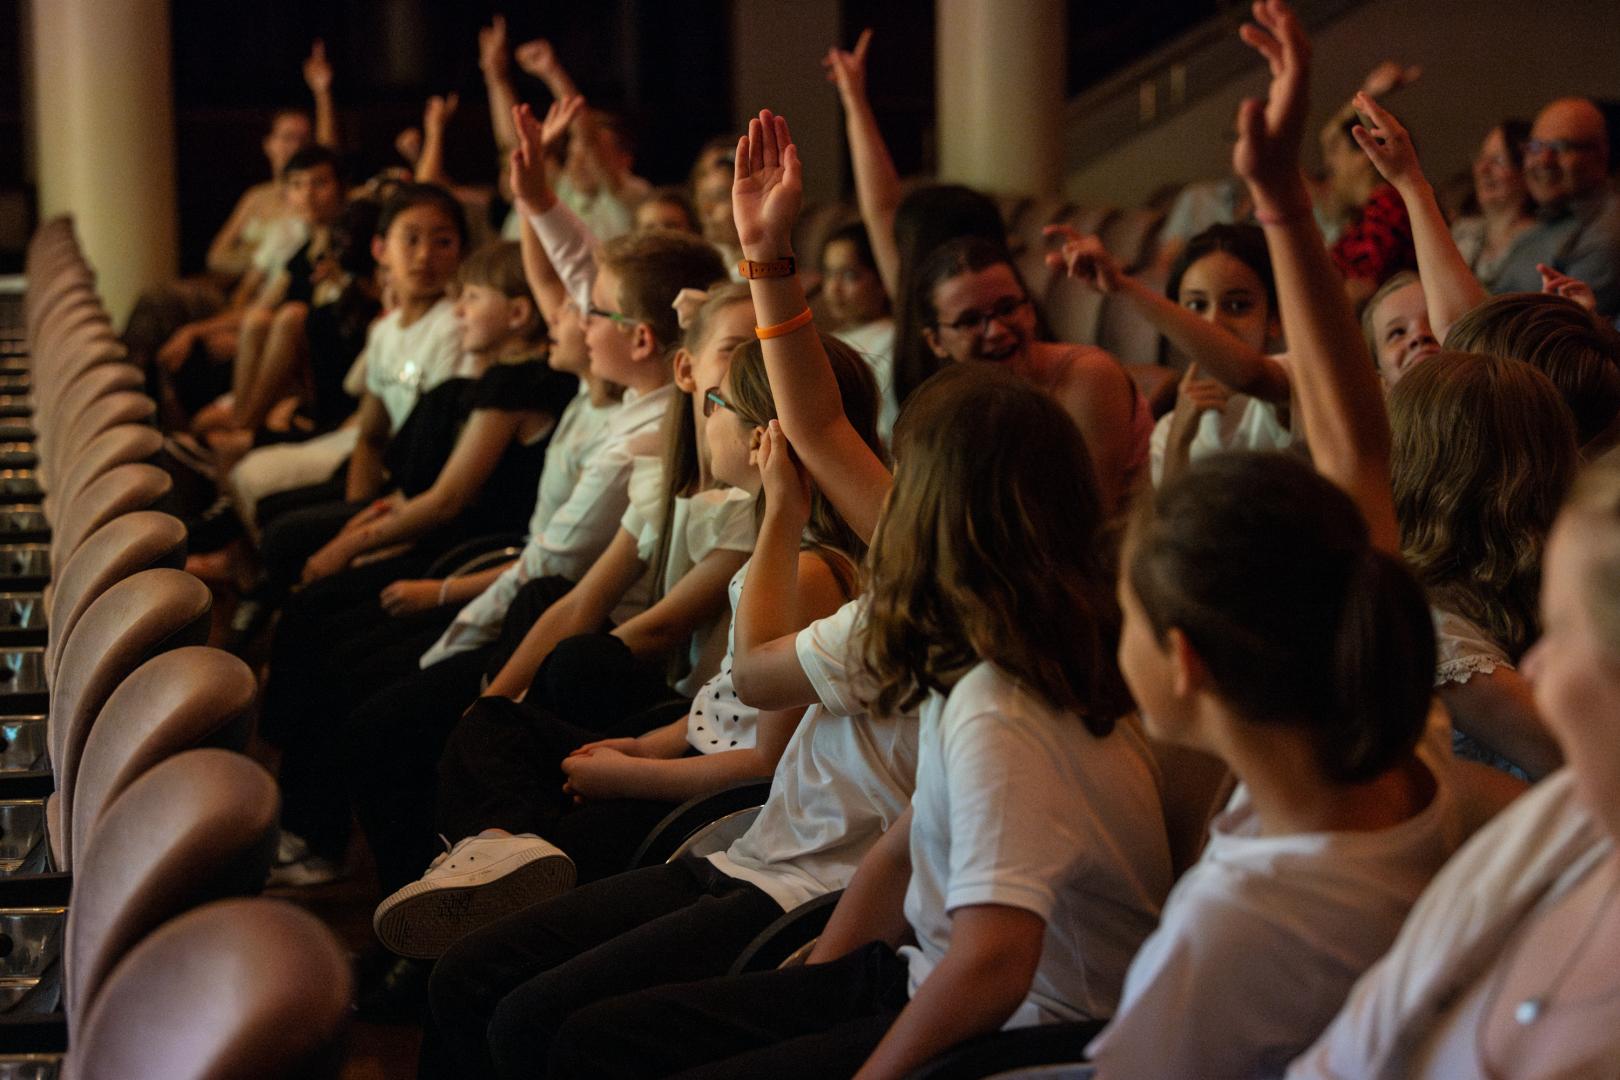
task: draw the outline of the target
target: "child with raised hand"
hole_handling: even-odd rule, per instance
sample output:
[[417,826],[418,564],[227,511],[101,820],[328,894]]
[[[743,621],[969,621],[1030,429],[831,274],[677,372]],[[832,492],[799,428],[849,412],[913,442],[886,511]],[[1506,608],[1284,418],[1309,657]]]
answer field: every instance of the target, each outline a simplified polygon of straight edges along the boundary
[[[720,974],[748,941],[792,905],[829,887],[816,888],[827,867],[814,848],[785,844],[768,823],[732,846],[740,861],[719,855],[621,873],[525,909],[460,939],[441,960],[433,975],[432,1000],[446,1056],[462,1076],[485,1075],[494,1065],[503,1076],[543,1069],[553,1033],[570,1012],[603,998],[668,981]],[[765,811],[779,831],[783,820],[810,816],[809,828],[826,840],[836,829],[817,805],[819,792],[790,767],[804,744],[803,726],[827,722],[800,707],[757,713],[733,696],[731,655],[718,676],[703,688],[687,716],[639,738],[584,745],[562,763],[571,789],[586,796],[583,807],[562,819],[562,849],[599,842],[604,797],[658,800],[696,791],[756,768],[749,759],[781,760]],[[716,475],[724,478],[742,464],[751,445],[763,485],[761,539],[770,546],[754,557],[785,623],[795,629],[842,603],[853,589],[861,544],[793,463],[775,418],[760,349],[755,345],[739,348],[724,382],[711,399],[716,410],[706,431]],[[843,402],[856,426],[874,448],[875,389],[861,360],[835,341],[828,344]],[[752,730],[753,749],[728,747]],[[890,797],[889,821],[900,813],[900,800]],[[765,843],[762,862],[739,853],[757,851]],[[756,573],[753,560],[734,584]],[[876,785],[880,803],[888,786]]]
[[1152,734],[1220,756],[1242,783],[1227,811],[1212,823],[1209,847],[1172,893],[1159,928],[1133,961],[1118,1014],[1088,1050],[1101,1075],[1216,1078],[1274,1076],[1329,1023],[1355,979],[1389,947],[1413,901],[1456,846],[1462,830],[1444,750],[1423,745],[1435,648],[1422,592],[1397,557],[1394,506],[1387,477],[1388,432],[1375,378],[1347,325],[1351,315],[1310,212],[1295,162],[1306,106],[1307,42],[1292,12],[1278,0],[1261,0],[1242,36],[1271,64],[1269,102],[1243,104],[1234,164],[1252,189],[1277,266],[1280,302],[1291,329],[1298,405],[1329,446],[1313,448],[1321,477],[1295,458],[1238,454],[1198,463],[1178,482],[1166,485],[1129,531],[1119,589],[1125,619],[1120,663]]
[[[1152,926],[1171,872],[1155,767],[1111,660],[1114,614],[1102,538],[1103,516],[1080,432],[1050,398],[995,367],[964,365],[944,371],[917,393],[900,422],[895,445],[898,472],[870,554],[869,612],[861,652],[876,715],[921,708],[916,790],[911,808],[866,855],[805,967],[645,991],[587,1008],[562,1027],[550,1065],[554,1075],[664,1075],[687,1068],[718,1076],[902,1076],[964,1039],[999,1027],[1109,1016],[1129,956]],[[1037,625],[1066,627],[1062,634],[1028,632]]]
[[1178,473],[1191,460],[1225,449],[1283,449],[1294,442],[1287,421],[1291,392],[1286,355],[1266,351],[1281,335],[1273,274],[1262,231],[1249,225],[1216,225],[1192,238],[1172,268],[1165,295],[1157,292],[1121,269],[1096,236],[1081,236],[1066,226],[1049,226],[1044,233],[1062,239],[1061,250],[1049,253],[1046,261],[1101,293],[1121,297],[1166,336],[1191,361],[1181,384],[1174,413],[1158,421],[1153,433],[1152,470],[1155,484]]

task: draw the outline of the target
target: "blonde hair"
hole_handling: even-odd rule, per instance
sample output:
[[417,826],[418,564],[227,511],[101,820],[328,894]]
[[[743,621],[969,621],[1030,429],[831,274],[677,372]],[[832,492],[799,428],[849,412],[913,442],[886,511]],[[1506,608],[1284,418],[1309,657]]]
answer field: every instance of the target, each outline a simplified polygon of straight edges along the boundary
[[1360,321],[1365,343],[1374,366],[1378,366],[1379,351],[1378,328],[1375,324],[1376,313],[1383,300],[1393,293],[1413,284],[1422,284],[1417,272],[1404,270],[1391,276],[1374,292],[1361,309]]

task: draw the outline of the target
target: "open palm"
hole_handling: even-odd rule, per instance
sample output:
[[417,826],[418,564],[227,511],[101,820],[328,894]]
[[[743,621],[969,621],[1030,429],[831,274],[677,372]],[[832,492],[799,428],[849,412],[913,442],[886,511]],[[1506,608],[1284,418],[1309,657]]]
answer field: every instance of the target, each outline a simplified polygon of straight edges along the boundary
[[752,259],[756,252],[764,258],[776,258],[790,251],[792,230],[800,212],[803,196],[801,165],[785,119],[763,109],[758,117],[750,120],[747,134],[740,140],[737,148],[732,196],[734,217],[744,252]]
[[1299,150],[1308,106],[1309,43],[1294,13],[1282,0],[1256,0],[1253,6],[1254,24],[1246,24],[1240,31],[1242,39],[1265,58],[1272,78],[1265,101],[1247,100],[1240,108],[1237,127],[1239,136],[1233,155],[1233,170],[1246,181],[1266,185],[1287,182],[1297,175]]

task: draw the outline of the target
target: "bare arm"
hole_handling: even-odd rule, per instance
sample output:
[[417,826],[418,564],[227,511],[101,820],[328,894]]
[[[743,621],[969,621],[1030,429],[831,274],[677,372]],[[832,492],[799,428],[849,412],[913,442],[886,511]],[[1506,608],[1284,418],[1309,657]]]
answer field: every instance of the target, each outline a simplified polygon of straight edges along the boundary
[[1289,404],[1291,380],[1284,364],[1253,348],[1124,272],[1096,236],[1082,236],[1066,226],[1048,226],[1045,235],[1063,239],[1062,250],[1047,254],[1048,264],[1067,273],[1101,294],[1119,296],[1171,341],[1176,348],[1201,365],[1205,372],[1233,389],[1277,404]]
[[[643,755],[606,748],[571,755],[561,763],[568,780],[564,790],[587,799],[624,798],[651,799],[678,802],[716,790],[735,781],[771,776],[781,755],[803,715],[804,709],[762,713],[758,716],[755,746],[692,756],[654,753]],[[680,753],[686,750],[686,719],[641,739],[653,744],[649,749],[667,749],[656,744],[670,741],[673,731],[678,732]]]
[[1518,671],[1504,667],[1490,673],[1475,673],[1465,683],[1448,683],[1439,688],[1438,693],[1458,729],[1473,737],[1523,769],[1535,781],[1563,765],[1563,755],[1538,714],[1530,684]]
[[712,552],[689,570],[653,605],[614,629],[612,634],[622,640],[633,654],[644,659],[668,654],[683,646],[697,628],[719,616],[727,607],[729,582],[748,557],[746,552],[719,549]]
[[856,1075],[858,1080],[877,1080],[907,1076],[945,1050],[969,1038],[998,1030],[1012,1015],[1028,993],[1038,966],[1044,941],[1045,924],[1039,915],[1023,909],[1001,905],[972,905],[951,912],[950,946]]
[[1300,139],[1307,107],[1309,44],[1292,11],[1280,0],[1258,0],[1254,9],[1259,25],[1245,25],[1241,35],[1268,60],[1272,78],[1268,101],[1246,100],[1240,108],[1233,169],[1249,183],[1272,257],[1283,323],[1288,327],[1291,366],[1301,419],[1309,438],[1317,471],[1349,493],[1366,519],[1376,548],[1395,555],[1400,547],[1389,476],[1390,432],[1382,392],[1356,322],[1312,214],[1310,198],[1298,166]]
[[890,298],[898,298],[900,257],[894,231],[895,216],[902,197],[899,178],[870,104],[866,89],[866,58],[873,32],[869,27],[862,32],[852,52],[831,47],[823,63],[829,78],[836,84],[845,114],[847,139],[855,182],[857,203],[870,240],[879,275]]
[[614,607],[641,576],[644,566],[638,557],[636,537],[621,529],[607,549],[592,565],[577,585],[545,611],[530,629],[509,660],[490,682],[485,695],[518,699],[524,695],[543,661],[561,640],[583,633],[595,632],[608,618]]
[[446,126],[458,107],[459,99],[457,94],[451,93],[445,96],[433,95],[427,100],[424,110],[422,129],[422,144],[415,168],[415,180],[449,186],[451,181],[444,168],[444,135]]
[[1411,225],[1419,273],[1422,280],[1431,327],[1437,340],[1443,342],[1452,325],[1488,297],[1458,249],[1432,187],[1423,172],[1409,133],[1395,116],[1384,109],[1365,92],[1356,96],[1356,106],[1374,124],[1371,130],[1359,124],[1353,130],[1354,138],[1384,177],[1403,199]]
[[911,876],[909,838],[913,809],[909,807],[873,845],[861,861],[806,962],[813,964],[835,960],[869,943],[880,941],[897,947],[911,932],[902,908]]
[[492,128],[498,151],[503,156],[509,154],[518,144],[512,125],[512,110],[518,103],[510,78],[509,70],[507,29],[504,15],[496,14],[488,27],[481,28],[479,34],[479,64],[484,80],[490,112]]
[[258,211],[258,204],[263,197],[261,187],[254,187],[240,197],[227,220],[211,242],[206,257],[206,264],[211,273],[236,275],[244,272],[250,264],[253,249],[242,242],[242,233],[248,221]]
[[806,566],[800,544],[808,514],[808,479],[791,459],[790,449],[778,421],[771,421],[761,448],[761,471],[767,475],[766,508],[735,615],[733,631],[733,684],[740,700],[757,708],[787,708],[814,704],[818,697],[798,658],[795,643],[798,632],[820,615],[800,620],[795,608],[800,591],[800,570]]
[[350,458],[345,490],[345,500],[357,503],[372,499],[381,491],[384,479],[383,455],[390,433],[388,414],[380,399],[368,392],[363,398],[357,411],[359,432],[356,444]]
[[516,440],[525,417],[524,413],[492,409],[476,409],[459,435],[450,455],[431,488],[405,501],[396,511],[360,528],[344,531],[311,556],[304,576],[307,581],[341,570],[363,554],[419,538],[430,530],[452,522],[481,489],[498,464],[507,446]]
[[[782,429],[817,485],[854,530],[869,541],[893,479],[886,466],[852,427],[843,411],[838,385],[817,331],[808,323],[797,330],[762,341],[762,349]],[[751,261],[769,261],[792,256],[791,233],[802,203],[802,170],[785,121],[766,110],[749,123],[749,132],[739,143],[734,173],[733,206],[743,253]],[[751,280],[751,292],[760,326],[778,325],[799,315],[809,307],[797,275]]]
[[339,146],[335,108],[331,90],[333,78],[332,68],[327,58],[323,41],[317,39],[313,44],[310,55],[303,63],[303,73],[306,83],[312,94],[315,108],[315,141],[320,145],[335,151]]
[[1125,489],[1127,465],[1135,447],[1131,418],[1135,405],[1135,386],[1116,358],[1095,347],[1087,347],[1087,354],[1075,355],[1066,361],[1069,369],[1061,374],[1057,397],[1085,438],[1096,476],[1099,497],[1106,512],[1113,512],[1129,494]]

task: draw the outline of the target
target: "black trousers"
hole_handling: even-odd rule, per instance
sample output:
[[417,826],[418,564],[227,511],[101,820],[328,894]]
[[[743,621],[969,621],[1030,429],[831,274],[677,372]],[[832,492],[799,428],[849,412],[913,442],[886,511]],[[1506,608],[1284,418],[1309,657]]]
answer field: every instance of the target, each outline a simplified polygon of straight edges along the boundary
[[[463,837],[493,826],[548,838],[573,855],[582,881],[621,871],[641,836],[671,808],[669,804],[626,800],[588,805],[575,812],[572,798],[562,792],[561,761],[582,744],[604,738],[636,736],[684,715],[689,703],[664,684],[661,673],[637,660],[620,640],[606,633],[574,637],[561,642],[543,664],[527,699],[521,703],[502,698],[480,698],[450,734],[439,767],[439,813],[445,836]],[[565,824],[566,817],[589,816]]]
[[255,597],[273,604],[280,603],[300,580],[304,565],[311,556],[339,533],[350,518],[367,505],[340,500],[316,502],[287,509],[275,515],[264,528],[259,548],[263,582]]
[[280,774],[283,826],[307,840],[315,853],[340,860],[349,839],[350,808],[337,743],[343,722],[357,704],[416,669],[418,657],[434,641],[455,614],[450,605],[396,619],[382,610],[377,594],[392,581],[420,575],[426,564],[425,556],[410,554],[346,571],[312,584],[289,599],[276,633],[261,706],[260,732],[283,750]]
[[673,981],[721,975],[745,945],[782,913],[778,905],[757,887],[719,873],[707,860],[688,858],[610,877],[503,918],[463,938],[446,953],[433,972],[430,991],[435,1027],[424,1044],[422,1077],[445,1076],[535,1075],[542,1071],[558,1028],[574,1011],[600,1000]]
[[529,628],[549,606],[574,586],[568,579],[553,577],[528,582],[514,598],[499,639],[494,644],[456,654],[424,669],[417,662],[432,641],[423,642],[411,655],[392,661],[392,677],[378,685],[343,718],[335,741],[342,774],[341,790],[346,791],[376,862],[381,886],[387,894],[417,879],[441,846],[437,838],[437,769],[448,737],[479,693],[484,675],[500,670]]
[[[907,964],[888,946],[876,942],[829,963],[655,987],[599,1002],[579,1010],[557,1030],[548,1059],[550,1076],[578,1079],[680,1076],[684,1080],[746,1080],[753,1078],[821,1080],[852,1075],[873,1051],[908,1001]],[[522,1075],[534,1075],[532,1064]]]

